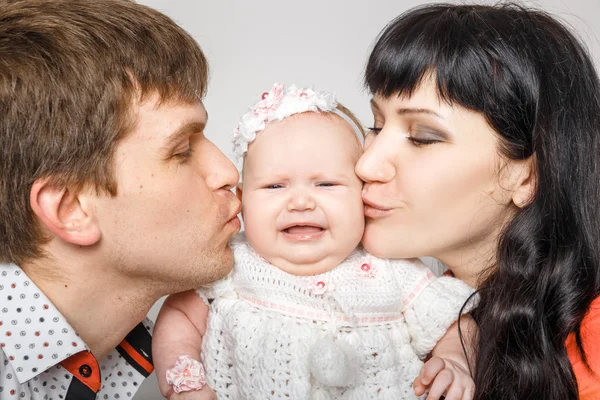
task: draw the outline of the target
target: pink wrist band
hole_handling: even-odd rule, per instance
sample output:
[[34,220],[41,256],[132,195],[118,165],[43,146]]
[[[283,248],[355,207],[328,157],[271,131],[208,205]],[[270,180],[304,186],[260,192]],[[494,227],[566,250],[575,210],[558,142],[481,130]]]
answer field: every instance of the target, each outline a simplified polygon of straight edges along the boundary
[[191,358],[190,356],[185,355],[183,356],[179,356],[174,366],[166,371],[166,380],[168,384],[172,386],[175,393],[181,393],[179,392],[198,390],[202,389],[206,384],[204,369],[200,362]]

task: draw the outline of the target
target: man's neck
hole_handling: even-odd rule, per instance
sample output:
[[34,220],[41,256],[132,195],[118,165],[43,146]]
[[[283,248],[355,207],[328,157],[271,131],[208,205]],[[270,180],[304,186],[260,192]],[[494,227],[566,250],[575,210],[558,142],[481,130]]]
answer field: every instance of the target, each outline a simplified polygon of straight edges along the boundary
[[160,295],[153,293],[141,282],[122,275],[89,257],[63,256],[60,261],[45,259],[22,265],[22,269],[50,300],[89,347],[91,351],[98,361],[103,360],[145,316]]

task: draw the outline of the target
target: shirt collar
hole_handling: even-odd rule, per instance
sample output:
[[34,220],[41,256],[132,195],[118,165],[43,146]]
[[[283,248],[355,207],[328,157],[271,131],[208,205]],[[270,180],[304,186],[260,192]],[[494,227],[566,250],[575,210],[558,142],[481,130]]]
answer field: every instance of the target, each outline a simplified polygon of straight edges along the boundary
[[0,313],[0,345],[16,374],[18,381],[22,384],[76,353],[89,349],[64,317],[25,273],[16,264],[0,264]]

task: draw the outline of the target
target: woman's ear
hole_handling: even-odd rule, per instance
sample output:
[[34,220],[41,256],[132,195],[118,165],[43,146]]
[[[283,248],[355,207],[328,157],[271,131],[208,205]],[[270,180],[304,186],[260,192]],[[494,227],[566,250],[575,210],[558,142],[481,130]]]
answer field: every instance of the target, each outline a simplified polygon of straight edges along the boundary
[[522,208],[530,204],[533,199],[537,183],[537,177],[534,165],[535,165],[535,158],[532,156],[525,160],[520,161],[517,169],[514,183],[513,184],[513,188],[512,201],[517,207]]
[[30,204],[34,212],[44,226],[54,234],[66,242],[83,246],[93,245],[100,240],[101,232],[94,215],[91,211],[91,205],[86,202],[84,197],[65,188],[50,184],[48,179],[39,179],[34,182],[30,194]]

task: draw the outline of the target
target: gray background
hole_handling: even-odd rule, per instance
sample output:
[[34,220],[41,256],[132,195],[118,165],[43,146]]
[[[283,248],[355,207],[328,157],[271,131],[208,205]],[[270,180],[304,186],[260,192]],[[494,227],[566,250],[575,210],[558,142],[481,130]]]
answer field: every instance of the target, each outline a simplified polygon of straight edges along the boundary
[[[160,10],[172,18],[192,35],[199,43],[209,60],[211,71],[210,87],[205,103],[210,116],[206,134],[227,156],[231,154],[230,137],[238,119],[257,98],[258,93],[268,90],[274,82],[307,86],[335,92],[339,101],[356,113],[366,127],[372,123],[367,92],[362,88],[361,76],[367,56],[374,39],[387,22],[407,9],[428,1],[400,0],[304,0],[300,1],[278,0],[142,0],[138,2]],[[588,46],[597,65],[600,54],[600,0],[536,0],[522,3],[543,8],[571,25]],[[162,399],[153,374],[142,386],[134,399],[157,400]],[[154,320],[162,300],[150,312],[149,316]]]

